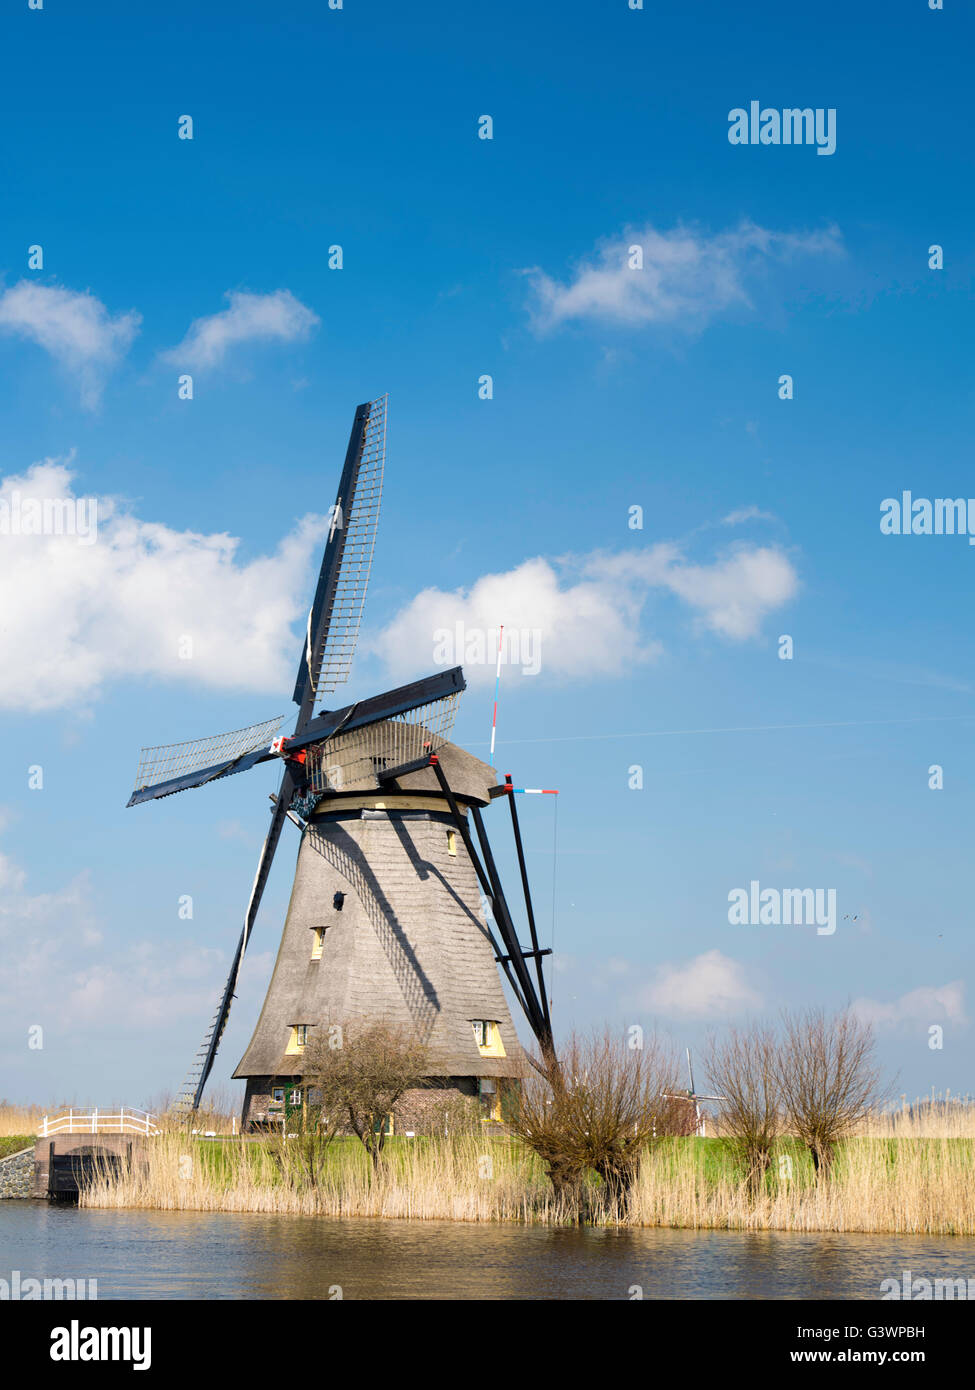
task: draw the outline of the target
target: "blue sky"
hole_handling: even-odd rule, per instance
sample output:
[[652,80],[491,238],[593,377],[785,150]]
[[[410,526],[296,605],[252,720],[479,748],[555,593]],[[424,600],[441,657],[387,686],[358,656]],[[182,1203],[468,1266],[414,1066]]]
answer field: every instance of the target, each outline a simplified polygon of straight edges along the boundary
[[[882,499],[972,495],[971,160],[965,99],[973,23],[956,1],[804,7],[595,3],[406,7],[355,0],[276,13],[249,0],[181,9],[109,2],[7,12],[0,49],[4,212],[0,246],[0,492],[98,498],[99,540],[0,536],[0,1002],[0,1095],[137,1103],[180,1082],[227,972],[263,831],[273,770],[127,812],[139,746],[217,732],[287,710],[304,615],[355,404],[389,391],[388,483],[353,697],[433,669],[429,636],[441,620],[541,628],[542,671],[503,675],[497,767],[521,784],[559,787],[554,996],[559,1027],[657,1022],[681,1047],[744,1015],[854,1000],[872,1018],[898,1092],[972,1089],[968,858],[973,825],[971,551],[962,536],[881,536]],[[226,1080],[255,1021],[287,901],[294,843],[281,848],[214,1081]],[[727,894],[755,879],[770,887],[835,888],[839,923],[831,937],[807,927],[730,926]],[[730,145],[728,112],[755,99],[765,107],[836,108],[837,148]],[[544,935],[552,934],[553,799],[533,798],[522,809]],[[472,670],[456,736],[486,757],[493,690],[488,670]],[[176,639],[195,633],[195,659],[177,660]],[[176,396],[181,371],[193,372],[193,401]],[[625,265],[629,246],[645,248],[643,271]],[[794,638],[794,660],[778,660],[779,635]],[[944,767],[944,789],[928,789],[930,765]],[[44,1049],[27,1048],[28,1027],[40,1024]]]

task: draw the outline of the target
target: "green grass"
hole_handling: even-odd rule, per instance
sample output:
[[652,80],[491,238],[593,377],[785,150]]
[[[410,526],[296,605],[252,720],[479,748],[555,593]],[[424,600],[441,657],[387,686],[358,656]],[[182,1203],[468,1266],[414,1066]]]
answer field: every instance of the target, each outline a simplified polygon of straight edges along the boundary
[[15,1135],[13,1136],[0,1136],[0,1159],[4,1158],[35,1144],[37,1136],[31,1135]]
[[[232,1178],[240,1155],[256,1180],[261,1173],[268,1174],[268,1157],[281,1151],[280,1141],[251,1140],[243,1143],[239,1138],[228,1137],[208,1141],[193,1139],[186,1150],[193,1151],[204,1171],[218,1185],[226,1186]],[[370,1159],[361,1141],[353,1136],[338,1136],[321,1150],[322,1177],[342,1177],[358,1171],[365,1176],[370,1170]],[[407,1171],[409,1157],[419,1149],[429,1148],[432,1141],[422,1136],[410,1139],[395,1135],[387,1138],[383,1150],[384,1165],[393,1175]],[[526,1174],[536,1173],[541,1179],[544,1171],[540,1161],[517,1141],[503,1136],[485,1137],[482,1141],[485,1154],[505,1145],[517,1151]],[[295,1162],[302,1149],[301,1140],[293,1139],[287,1143],[290,1159]],[[284,1181],[281,1171],[272,1169],[272,1184]]]
[[[659,1139],[654,1149],[660,1159],[671,1164],[674,1172],[686,1171],[689,1154],[703,1186],[739,1177],[733,1150],[723,1138]],[[229,1138],[207,1141],[194,1139],[189,1143],[204,1170],[217,1186],[226,1186],[231,1182],[237,1157],[241,1155],[255,1179],[268,1172],[268,1156],[280,1150],[280,1141],[245,1141]],[[322,1152],[322,1174],[339,1178],[358,1171],[365,1175],[369,1169],[369,1157],[358,1138],[341,1136],[333,1140]],[[790,1156],[792,1182],[802,1188],[815,1186],[815,1175],[809,1154],[799,1141],[789,1138],[777,1141],[765,1186],[772,1193],[779,1187],[779,1155]],[[484,1153],[506,1146],[516,1157],[518,1166],[528,1179],[544,1180],[544,1169],[539,1159],[517,1139],[502,1136],[482,1137]],[[384,1162],[393,1175],[406,1169],[408,1154],[431,1144],[430,1139],[392,1136],[385,1141]],[[888,1146],[892,1163],[896,1146],[893,1141],[854,1141]],[[293,1162],[302,1146],[296,1138],[287,1144]],[[272,1186],[284,1181],[283,1173],[272,1169]],[[600,1183],[593,1173],[592,1183]]]

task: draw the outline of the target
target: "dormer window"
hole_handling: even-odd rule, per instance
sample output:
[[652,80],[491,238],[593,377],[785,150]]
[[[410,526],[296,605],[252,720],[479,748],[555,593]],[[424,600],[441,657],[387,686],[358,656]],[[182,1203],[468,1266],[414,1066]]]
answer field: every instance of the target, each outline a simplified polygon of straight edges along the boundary
[[310,1030],[313,1025],[305,1024],[292,1025],[288,1044],[285,1051],[285,1055],[296,1055],[302,1052],[306,1046],[308,1041]]
[[471,1020],[475,1041],[481,1056],[502,1057],[506,1056],[498,1022],[491,1020]]

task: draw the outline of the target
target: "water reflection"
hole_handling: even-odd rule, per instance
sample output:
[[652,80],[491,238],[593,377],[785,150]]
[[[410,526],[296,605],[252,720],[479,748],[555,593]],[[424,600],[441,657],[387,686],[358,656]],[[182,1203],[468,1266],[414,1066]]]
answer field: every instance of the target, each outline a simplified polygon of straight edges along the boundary
[[89,1211],[31,1202],[0,1202],[0,1278],[17,1268],[23,1277],[97,1278],[99,1298],[232,1299],[328,1299],[340,1288],[345,1299],[627,1300],[638,1288],[647,1299],[877,1299],[882,1280],[912,1270],[914,1277],[975,1278],[975,1240],[968,1238],[865,1236],[861,1235],[568,1229],[253,1215]]

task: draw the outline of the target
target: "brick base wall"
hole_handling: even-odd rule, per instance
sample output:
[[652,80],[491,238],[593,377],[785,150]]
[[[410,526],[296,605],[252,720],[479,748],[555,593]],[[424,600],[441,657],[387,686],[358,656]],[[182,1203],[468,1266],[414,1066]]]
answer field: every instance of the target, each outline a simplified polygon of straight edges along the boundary
[[[493,1097],[480,1097],[477,1077],[452,1077],[431,1081],[430,1085],[409,1090],[402,1096],[394,1111],[394,1134],[449,1134],[477,1128],[489,1114]],[[253,1132],[265,1127],[280,1128],[283,1115],[283,1106],[273,1101],[273,1088],[291,1089],[301,1085],[301,1078],[265,1077],[248,1078],[241,1125],[242,1132]],[[502,1081],[496,1084],[502,1088],[506,1083]]]

